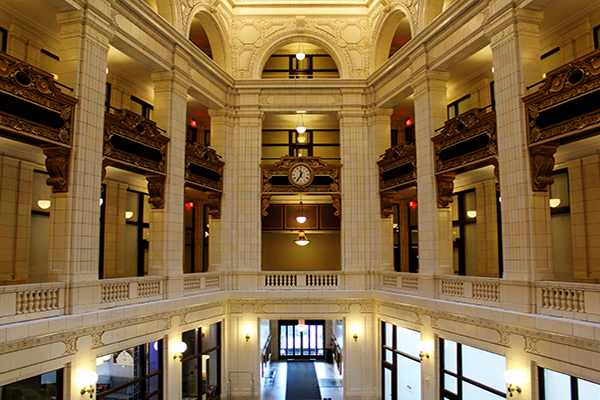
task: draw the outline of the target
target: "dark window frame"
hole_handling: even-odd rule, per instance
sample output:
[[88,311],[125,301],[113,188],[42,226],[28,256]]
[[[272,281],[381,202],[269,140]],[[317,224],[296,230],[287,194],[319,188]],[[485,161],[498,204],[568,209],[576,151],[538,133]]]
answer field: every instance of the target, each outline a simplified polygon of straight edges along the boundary
[[[217,351],[217,376],[216,381],[221,383],[222,353],[222,322],[217,322],[211,326],[217,324],[217,345],[210,348],[204,349],[203,339],[205,335],[202,330],[205,328],[196,328],[188,331],[182,332],[182,341],[184,333],[194,332],[194,343],[195,345],[193,349],[189,348],[183,354],[184,358],[180,359],[182,364],[188,362],[193,361],[205,355],[212,353],[213,351]],[[217,388],[217,393],[215,393],[209,399],[219,398],[221,393],[221,388],[220,384]],[[197,384],[197,388],[202,388],[202,374],[196,374],[198,379]],[[183,367],[182,369],[182,393],[183,391]],[[210,330],[210,326],[205,329]],[[205,394],[206,393],[202,393],[201,396]]]
[[[551,213],[551,217],[552,215],[563,214],[570,214],[570,201],[568,206],[561,206],[553,208],[550,208]],[[551,176],[562,174],[566,174],[567,190],[567,192],[570,198],[570,194],[569,177],[568,168],[562,168],[557,170],[552,171]],[[549,194],[549,196],[552,189],[552,185],[550,185]]]
[[0,28],[0,33],[3,33],[2,40],[0,43],[0,49],[1,51],[6,53],[7,49],[8,32],[9,31],[5,29],[1,27]]
[[[447,119],[449,120],[455,118],[460,115],[459,112],[459,104],[467,99],[471,98],[471,94],[468,94],[464,96],[453,102],[448,104],[447,107]],[[454,110],[454,117],[450,118],[450,110]]]
[[[422,364],[422,360],[418,357],[405,353],[398,349],[397,336],[397,330],[398,326],[389,322],[381,321],[380,328],[382,347],[381,345],[382,378],[381,376],[382,391],[385,386],[385,370],[387,369],[391,371],[392,380],[391,384],[392,392],[392,398],[398,398],[398,366],[399,364],[398,357],[404,357]],[[385,344],[386,334],[385,325],[387,324],[391,325],[392,329],[392,346]],[[386,351],[391,351],[393,359],[391,363],[389,361],[385,361],[385,355]]]
[[291,79],[304,78],[313,80],[315,72],[337,72],[339,75],[339,69],[319,69],[313,68],[313,58],[324,57],[333,58],[327,54],[306,54],[305,59],[309,66],[308,68],[303,68],[301,69],[296,67],[298,61],[295,55],[274,54],[270,57],[284,58],[288,58],[288,69],[263,69],[262,73],[283,72],[288,72],[288,78]]
[[[442,399],[446,398],[452,400],[468,400],[463,398],[462,382],[465,382],[496,395],[502,399],[506,399],[506,392],[495,389],[479,382],[469,378],[463,375],[462,344],[458,342],[455,342],[457,346],[457,353],[456,362],[457,360],[456,372],[445,369],[444,351],[440,350],[440,362],[439,367],[440,375],[440,398]],[[445,374],[449,375],[457,379],[457,393],[455,394],[444,387],[444,376]],[[439,349],[444,349],[444,339],[439,337]]]
[[[272,131],[279,132],[288,132],[288,143],[262,143],[262,147],[277,147],[288,146],[288,151],[287,156],[296,156],[298,149],[308,149],[308,156],[313,156],[314,150],[320,147],[340,147],[340,143],[335,143],[315,144],[313,138],[313,132],[338,132],[339,137],[339,129],[306,129],[306,142],[299,144],[295,139],[298,132],[294,129],[263,129],[263,132],[268,132]],[[333,160],[338,161],[342,158],[324,158],[324,160]],[[281,158],[264,158],[260,157],[264,160],[278,160]]]
[[144,228],[149,228],[149,222],[144,222],[144,208],[146,205],[144,198],[149,194],[129,189],[127,189],[127,192],[137,193],[137,205],[138,209],[136,211],[140,217],[140,221],[134,221],[126,220],[126,225],[137,225],[137,240],[138,244],[137,265],[137,276],[141,277],[145,276],[145,250],[149,248],[149,242],[144,239]]
[[[147,367],[149,361],[147,355],[151,351],[149,350],[152,342],[130,347],[134,349],[133,357],[134,359],[134,371],[138,371],[140,376],[120,385],[102,392],[96,392],[96,399],[101,399],[114,393],[135,385],[139,385],[139,392],[144,399],[154,399],[155,395],[157,400],[162,400],[164,389],[164,362],[163,339],[159,339],[155,342],[158,342],[158,368],[156,371],[148,372]],[[148,381],[155,376],[158,376],[158,389],[150,393],[146,393],[149,385]],[[135,354],[137,351],[137,357]],[[122,350],[127,350],[128,348]]]
[[[323,354],[310,354],[310,333],[309,336],[309,348],[308,354],[303,354],[306,349],[303,346],[303,338],[304,333],[301,332],[300,337],[300,354],[295,354],[296,347],[294,345],[294,354],[287,354],[287,348],[286,350],[286,354],[282,354],[281,340],[279,340],[279,350],[278,348],[279,359],[320,359],[324,360],[326,352],[325,345],[325,337],[326,333],[325,320],[305,320],[306,326],[322,326],[322,346]],[[298,324],[298,320],[279,320],[277,332],[280,339],[281,337],[282,328],[287,328],[294,325],[294,331],[295,333],[295,328]],[[315,348],[315,353],[318,353],[318,342]],[[294,344],[296,343],[294,333]],[[318,339],[318,337],[316,337],[315,344]]]
[[130,100],[142,106],[142,111],[141,116],[147,119],[150,119],[150,113],[151,109],[153,112],[154,108],[151,104],[150,104],[131,94],[130,99]]
[[[44,375],[56,372],[56,397],[51,398],[58,400],[62,400],[64,395],[65,384],[64,380],[65,378],[64,374],[64,370],[65,369],[61,368],[56,370],[50,371],[34,376],[27,378],[21,379],[17,381],[5,384],[6,385],[0,385],[0,393],[3,393],[3,397],[7,395],[5,389],[12,386],[15,386],[22,382],[31,380],[39,377],[40,379]],[[42,391],[47,390],[47,388],[41,388]],[[15,389],[19,389],[18,385]],[[29,386],[26,388],[31,389]]]
[[464,196],[469,193],[477,193],[475,188],[453,193],[453,196],[457,196],[456,205],[458,209],[458,220],[452,220],[452,227],[458,226],[460,230],[460,238],[453,240],[453,247],[458,247],[459,255],[459,276],[466,276],[466,261],[465,256],[466,252],[465,245],[465,225],[477,223],[477,217],[473,218],[469,218],[466,214],[467,210],[465,205]]
[[600,25],[597,26],[593,28],[594,43],[594,47],[595,49],[599,49],[600,47]]

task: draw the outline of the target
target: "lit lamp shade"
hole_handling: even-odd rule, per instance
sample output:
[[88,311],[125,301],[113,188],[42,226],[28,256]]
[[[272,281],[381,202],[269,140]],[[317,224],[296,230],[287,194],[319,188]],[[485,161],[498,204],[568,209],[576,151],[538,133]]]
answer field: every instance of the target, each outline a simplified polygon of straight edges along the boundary
[[298,237],[295,241],[296,244],[303,247],[310,243],[310,242],[306,237],[303,231],[299,231]]
[[561,199],[559,198],[552,198],[549,200],[549,204],[551,208],[555,208],[559,206],[561,202]]
[[38,200],[37,203],[38,207],[45,210],[46,209],[50,208],[51,204],[51,201],[49,200]]
[[301,224],[305,223],[307,219],[307,217],[302,215],[296,217],[296,221]]
[[92,386],[96,384],[98,380],[98,374],[94,371],[89,370],[91,371],[86,371],[81,373],[79,376],[79,381],[82,386]]
[[296,59],[301,60],[305,59],[305,53],[298,51],[300,52],[296,53]]

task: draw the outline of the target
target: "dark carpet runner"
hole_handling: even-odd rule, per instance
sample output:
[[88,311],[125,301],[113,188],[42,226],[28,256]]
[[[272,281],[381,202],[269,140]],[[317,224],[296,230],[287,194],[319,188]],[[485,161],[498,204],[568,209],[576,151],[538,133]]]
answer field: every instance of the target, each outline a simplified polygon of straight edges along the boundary
[[287,369],[286,400],[321,400],[318,380],[313,362],[287,362]]

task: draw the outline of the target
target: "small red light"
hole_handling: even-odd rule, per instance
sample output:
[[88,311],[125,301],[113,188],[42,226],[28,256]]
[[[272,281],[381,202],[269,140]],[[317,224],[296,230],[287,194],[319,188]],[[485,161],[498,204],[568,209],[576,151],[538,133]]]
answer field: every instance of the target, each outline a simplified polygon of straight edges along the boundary
[[194,203],[192,202],[186,202],[185,204],[186,208],[188,208],[189,209],[194,207]]
[[197,122],[193,119],[191,119],[190,124],[190,126],[195,127],[197,126]]
[[410,118],[408,119],[407,119],[405,123],[407,127],[413,125],[413,122],[411,118]]
[[411,201],[410,200],[409,205],[411,208],[415,208],[417,206],[417,202],[415,201]]

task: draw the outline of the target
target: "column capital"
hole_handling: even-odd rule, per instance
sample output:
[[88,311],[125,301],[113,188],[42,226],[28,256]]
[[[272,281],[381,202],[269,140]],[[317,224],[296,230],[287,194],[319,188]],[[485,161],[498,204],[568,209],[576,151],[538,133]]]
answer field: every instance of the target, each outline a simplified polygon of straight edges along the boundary
[[362,124],[363,122],[362,120],[365,116],[365,111],[362,109],[353,108],[351,109],[345,109],[338,111],[338,118],[341,124]]
[[61,40],[76,38],[80,38],[83,32],[88,40],[92,40],[103,48],[108,52],[110,39],[114,36],[116,30],[114,21],[109,20],[106,15],[98,14],[91,8],[87,7],[79,10],[68,11],[57,14],[57,21],[61,27],[60,32],[60,36]]
[[428,91],[442,91],[445,93],[447,89],[446,86],[449,77],[449,73],[450,72],[424,69],[412,74],[411,78],[411,86],[414,92],[414,96],[416,97],[425,93]]
[[187,97],[188,90],[191,79],[189,75],[176,70],[167,70],[169,71],[154,72],[150,75],[155,86],[154,89],[155,93],[161,91],[172,91],[182,96]]
[[483,24],[484,30],[486,35],[490,40],[492,49],[500,45],[510,38],[515,36],[519,33],[525,32],[539,35],[539,27],[544,15],[543,11],[520,8],[516,8],[512,5],[501,9],[492,14],[491,11],[486,18],[487,22]]

